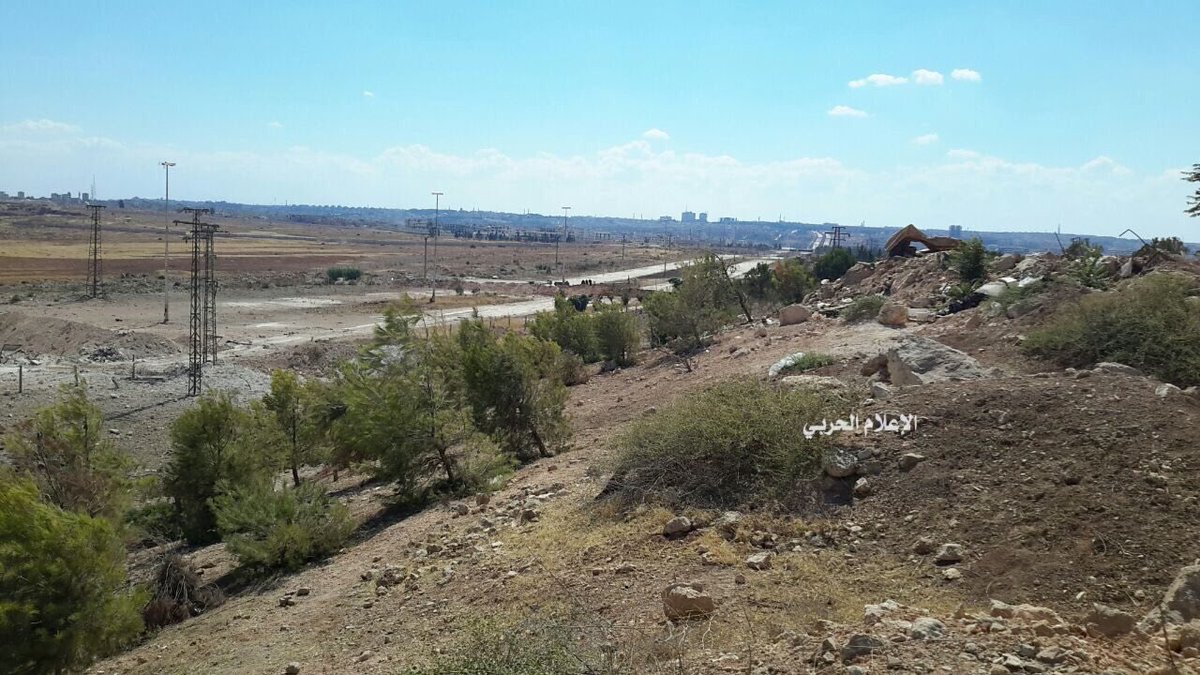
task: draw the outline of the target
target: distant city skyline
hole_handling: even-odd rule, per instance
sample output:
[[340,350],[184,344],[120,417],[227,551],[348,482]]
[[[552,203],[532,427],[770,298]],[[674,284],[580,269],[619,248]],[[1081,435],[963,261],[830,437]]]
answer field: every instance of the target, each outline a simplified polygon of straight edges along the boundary
[[679,219],[684,211],[749,220],[859,223],[981,230],[1085,231],[1113,235],[1130,226],[1147,236],[1192,236],[1196,222],[1182,214],[1190,191],[1180,172],[1200,159],[1194,112],[1200,107],[1200,63],[1193,56],[1192,28],[1200,21],[1200,4],[1169,0],[1150,6],[936,2],[907,7],[860,3],[799,7],[780,1],[738,7],[716,2],[508,4],[357,3],[336,9],[287,3],[216,3],[199,7],[116,1],[100,12],[79,12],[74,3],[46,2],[22,8],[22,21],[54,30],[10,32],[0,44],[0,191],[39,194],[96,189],[102,199],[162,197],[161,161],[172,160],[171,198],[259,203],[295,203],[424,208],[432,190],[442,191],[444,208],[554,213],[565,203],[578,215]]

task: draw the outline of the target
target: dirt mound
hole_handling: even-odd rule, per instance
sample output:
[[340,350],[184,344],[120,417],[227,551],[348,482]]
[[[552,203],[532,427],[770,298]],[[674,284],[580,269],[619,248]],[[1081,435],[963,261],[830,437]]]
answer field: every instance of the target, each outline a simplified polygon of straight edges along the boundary
[[164,338],[128,331],[113,331],[82,323],[55,318],[30,316],[19,312],[0,312],[0,342],[5,352],[18,351],[28,356],[49,355],[67,357],[81,357],[93,361],[111,361],[167,355],[181,352],[181,346]]
[[[855,504],[853,517],[882,523],[881,544],[906,556],[920,537],[963,545],[967,550],[960,583],[975,599],[1000,598],[1007,601],[1085,605],[1097,601],[1116,605],[1147,604],[1160,596],[1178,569],[1200,557],[1195,525],[1200,519],[1200,451],[1193,439],[1200,417],[1200,404],[1191,396],[1156,397],[1154,379],[1087,373],[1083,379],[1061,374],[933,384],[899,390],[887,402],[888,409],[922,416],[918,431],[906,439],[887,434],[872,438],[887,459],[882,475],[870,478],[875,494]],[[894,460],[904,453],[919,453],[926,459],[905,473]],[[931,576],[940,579],[931,557],[927,556]]]

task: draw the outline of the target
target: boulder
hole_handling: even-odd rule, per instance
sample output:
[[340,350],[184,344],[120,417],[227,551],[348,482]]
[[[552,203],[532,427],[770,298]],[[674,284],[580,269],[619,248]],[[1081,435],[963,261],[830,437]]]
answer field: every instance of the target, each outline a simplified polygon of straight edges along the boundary
[[907,325],[909,311],[907,307],[894,303],[888,302],[882,306],[876,318],[879,323],[886,326],[895,327],[903,327]]
[[1095,602],[1092,609],[1084,619],[1084,623],[1087,633],[1093,637],[1116,637],[1133,631],[1137,620],[1129,613]]
[[668,620],[675,621],[706,618],[712,615],[716,608],[714,599],[705,592],[702,585],[696,582],[671,584],[662,593],[663,611]]
[[962,561],[965,553],[963,545],[955,543],[944,543],[938,550],[935,557],[936,564],[954,564]]
[[922,555],[927,555],[933,553],[936,549],[936,543],[928,537],[920,537],[914,543],[912,549],[915,554]]
[[781,326],[787,326],[802,323],[808,320],[812,314],[811,310],[799,304],[794,304],[783,308],[779,314],[779,321]]
[[1169,624],[1185,624],[1195,620],[1200,620],[1200,563],[1182,568],[1173,582],[1168,588],[1161,603],[1142,622],[1143,630],[1149,632],[1161,625],[1164,620]]
[[297,662],[289,662],[286,666],[284,671],[286,675],[298,675],[301,671],[301,665]]
[[751,569],[761,571],[771,569],[772,560],[774,553],[767,551],[761,551],[753,554],[747,557],[745,563]]
[[911,638],[919,640],[937,639],[944,636],[946,631],[946,626],[939,620],[929,617],[922,617],[913,621],[909,632]]
[[885,383],[881,382],[873,382],[871,385],[871,393],[872,397],[878,400],[887,400],[892,395],[893,391],[892,387]]
[[916,467],[921,462],[926,458],[922,455],[915,453],[907,453],[902,455],[899,461],[899,466],[901,470],[906,472]]
[[843,661],[849,662],[859,657],[868,655],[874,652],[884,649],[888,643],[881,639],[867,634],[854,634],[848,639],[847,643],[841,650],[841,654]]
[[1017,255],[1011,254],[1005,254],[997,259],[993,264],[993,269],[998,272],[1005,272],[1011,270],[1016,267],[1020,259]]
[[992,600],[988,615],[998,618],[1012,619],[1031,623],[1044,622],[1050,625],[1059,625],[1063,623],[1061,617],[1052,609],[1028,604],[1012,605],[996,600]]
[[1099,362],[1091,369],[1095,372],[1110,374],[1116,374],[1132,376],[1140,376],[1144,374],[1141,371],[1133,367],[1124,364],[1112,362]]
[[858,478],[853,485],[853,492],[855,496],[861,498],[869,496],[873,493],[874,487],[868,480],[867,478]]
[[1181,389],[1175,385],[1169,383],[1165,383],[1158,386],[1155,391],[1156,396],[1163,398],[1182,393]]
[[949,380],[976,379],[985,377],[989,374],[978,361],[965,353],[926,337],[908,335],[901,340],[886,354],[886,366],[890,383],[897,386],[917,385],[931,382]]
[[844,287],[851,287],[860,283],[874,274],[873,266],[866,263],[859,262],[850,268],[842,277],[840,281]]
[[927,323],[935,321],[937,318],[937,314],[933,311],[929,309],[915,308],[909,308],[907,316],[908,321],[919,323]]
[[684,516],[675,516],[666,522],[663,527],[663,535],[667,537],[678,537],[686,534],[694,529],[693,523],[690,519]]
[[738,527],[742,519],[741,514],[735,511],[725,511],[712,522],[712,526],[722,538],[732,541],[736,536]]
[[839,447],[831,447],[824,452],[822,458],[822,466],[825,473],[834,478],[845,478],[853,475],[857,472],[859,460],[856,451],[852,449]]
[[982,284],[975,292],[991,298],[996,298],[1002,295],[1008,288],[1008,284],[1002,281],[996,281]]

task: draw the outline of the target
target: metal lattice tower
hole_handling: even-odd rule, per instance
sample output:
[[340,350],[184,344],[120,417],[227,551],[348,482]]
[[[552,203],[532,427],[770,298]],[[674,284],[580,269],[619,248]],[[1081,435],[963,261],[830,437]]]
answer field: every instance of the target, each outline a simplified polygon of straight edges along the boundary
[[189,396],[198,396],[201,392],[203,364],[208,360],[210,347],[213,353],[212,358],[215,363],[215,299],[216,285],[214,272],[213,233],[218,226],[200,221],[200,215],[211,213],[211,209],[186,208],[182,210],[192,214],[192,221],[173,221],[178,225],[190,225],[191,229],[186,239],[190,241],[192,253],[191,268],[189,328]]
[[840,225],[834,225],[829,233],[832,238],[832,244],[831,248],[834,249],[841,248],[843,235],[846,228]]
[[89,243],[89,252],[87,285],[89,297],[96,298],[100,296],[102,268],[101,260],[100,210],[106,206],[89,204],[87,208],[91,209],[92,228]]

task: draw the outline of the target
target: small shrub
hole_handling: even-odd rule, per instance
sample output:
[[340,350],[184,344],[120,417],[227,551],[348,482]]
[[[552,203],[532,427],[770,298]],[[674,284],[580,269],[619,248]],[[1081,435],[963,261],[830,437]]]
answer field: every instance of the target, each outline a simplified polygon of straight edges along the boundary
[[982,281],[986,276],[986,261],[987,253],[982,241],[978,237],[961,242],[955,256],[955,264],[961,280],[965,282]]
[[328,555],[341,547],[354,527],[347,508],[329,496],[321,486],[309,483],[293,489],[275,490],[266,482],[256,485],[239,487],[218,496],[212,501],[218,526],[229,551],[235,555],[241,564],[259,568],[297,569],[307,562]]
[[424,667],[416,667],[406,671],[406,675],[560,675],[564,673],[602,672],[596,668],[586,666],[589,661],[600,663],[599,654],[584,654],[584,647],[579,644],[579,629],[556,622],[528,620],[515,625],[502,625],[498,623],[478,623],[466,629],[463,638],[447,652],[438,655],[433,663]]
[[125,521],[131,530],[131,537],[135,540],[150,540],[161,543],[179,540],[183,536],[174,508],[170,502],[162,500],[145,503],[133,508],[126,514]]
[[158,628],[181,622],[222,604],[225,599],[223,592],[215,586],[204,583],[189,563],[177,554],[170,554],[163,559],[153,584],[153,596],[142,611],[143,622],[148,629]]
[[885,301],[884,297],[880,295],[870,295],[857,298],[841,313],[842,318],[848,323],[856,323],[873,319],[877,316]]
[[853,253],[847,249],[841,248],[836,248],[822,255],[813,266],[813,274],[819,279],[837,280],[841,277],[857,262]]
[[1108,271],[1100,262],[1102,251],[1100,247],[1093,247],[1084,252],[1077,258],[1072,261],[1069,268],[1069,275],[1086,287],[1098,289],[1105,289],[1108,285],[1110,276]]
[[1200,307],[1189,296],[1192,284],[1188,278],[1177,275],[1159,274],[1135,280],[1116,291],[1089,294],[1074,304],[1060,309],[1042,329],[1031,333],[1022,346],[1027,353],[1051,360],[1065,367],[1086,367],[1102,361],[1114,361],[1138,368],[1162,380],[1183,387],[1200,385]]
[[833,402],[806,388],[778,388],[754,380],[733,380],[686,397],[657,414],[637,420],[618,441],[619,452],[615,462],[612,486],[616,493],[629,499],[658,501],[671,506],[688,505],[703,508],[731,508],[762,500],[790,500],[799,481],[816,476],[820,469],[820,457],[826,438],[806,439],[799,429],[833,415]]
[[357,281],[362,275],[361,269],[354,267],[350,267],[337,266],[326,269],[326,275],[329,282],[335,282],[340,279],[347,281]]
[[567,386],[574,386],[587,383],[590,378],[589,372],[583,359],[578,355],[572,352],[562,351],[559,361],[559,367],[562,383]]
[[1045,291],[1047,285],[1042,281],[1036,281],[1022,287],[1014,284],[1005,288],[995,300],[1002,308],[1006,310],[1011,307],[1029,299]]
[[798,374],[811,370],[831,365],[835,362],[832,358],[826,355],[818,353],[804,353],[804,355],[782,370],[780,374],[785,376]]

